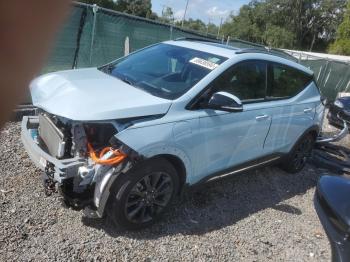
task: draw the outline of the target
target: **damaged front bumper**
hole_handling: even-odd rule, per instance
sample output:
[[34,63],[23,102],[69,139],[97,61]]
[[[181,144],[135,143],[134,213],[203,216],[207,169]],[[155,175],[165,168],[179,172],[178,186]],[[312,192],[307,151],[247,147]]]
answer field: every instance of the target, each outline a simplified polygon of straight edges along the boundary
[[62,183],[66,179],[74,177],[78,172],[79,167],[84,165],[86,163],[86,159],[80,157],[76,157],[68,159],[63,159],[61,160],[54,157],[44,150],[44,148],[37,139],[37,131],[39,127],[39,116],[24,116],[22,121],[21,128],[21,136],[22,142],[29,156],[36,166],[40,169],[45,172],[51,172],[55,181]]
[[108,166],[96,164],[91,165],[86,157],[77,157],[65,159],[59,159],[51,155],[40,140],[38,135],[39,123],[39,116],[24,116],[21,125],[21,138],[24,146],[29,156],[36,166],[44,172],[44,179],[49,180],[58,185],[58,189],[65,201],[69,205],[79,209],[88,207],[96,212],[97,216],[102,217],[109,196],[109,192],[114,182],[119,175],[128,171],[132,166],[131,162],[127,160],[116,166]]

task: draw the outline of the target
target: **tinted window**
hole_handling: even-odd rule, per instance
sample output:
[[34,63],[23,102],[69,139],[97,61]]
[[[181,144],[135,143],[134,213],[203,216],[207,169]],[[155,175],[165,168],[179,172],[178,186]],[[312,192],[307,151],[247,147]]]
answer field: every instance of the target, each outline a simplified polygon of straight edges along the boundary
[[267,98],[283,98],[290,97],[294,96],[304,89],[312,80],[312,76],[306,74],[300,71],[283,65],[277,64],[272,64],[269,69],[269,83],[267,93]]
[[120,79],[135,87],[157,96],[168,99],[176,99],[186,92],[213,70],[227,59],[223,57],[214,54],[168,44],[158,44],[145,49],[118,60],[99,69],[104,72]]
[[266,71],[267,66],[265,62],[261,61],[246,61],[248,62],[243,62],[234,66],[225,72],[213,82],[213,92],[224,91],[232,94],[236,96],[243,101],[246,101],[260,99],[265,99],[266,83]]

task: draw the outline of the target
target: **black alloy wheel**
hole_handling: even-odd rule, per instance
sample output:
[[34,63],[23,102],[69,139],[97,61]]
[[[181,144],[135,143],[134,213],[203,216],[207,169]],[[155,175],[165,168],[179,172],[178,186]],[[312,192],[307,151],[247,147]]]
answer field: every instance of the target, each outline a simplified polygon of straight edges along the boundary
[[309,158],[310,158],[314,143],[314,141],[312,137],[311,136],[307,136],[306,138],[301,141],[301,142],[297,147],[294,154],[293,163],[295,169],[300,170],[304,167],[308,159]]
[[311,134],[307,134],[301,138],[296,144],[293,148],[292,150],[286,157],[281,164],[281,168],[287,172],[290,173],[296,173],[302,170],[306,164],[307,161],[311,156],[312,151],[315,143],[315,139],[313,135]]
[[168,204],[173,194],[174,186],[170,175],[164,172],[154,172],[146,175],[137,182],[131,190],[127,198],[125,209],[125,214],[128,220],[133,223],[146,223],[150,221],[155,217],[162,212],[162,211]]
[[106,209],[107,215],[118,225],[124,228],[133,230],[147,227],[159,219],[164,212],[168,209],[172,201],[179,192],[179,178],[176,170],[170,162],[160,156],[156,158],[150,159],[138,164],[127,172],[119,176],[115,181],[113,185]]

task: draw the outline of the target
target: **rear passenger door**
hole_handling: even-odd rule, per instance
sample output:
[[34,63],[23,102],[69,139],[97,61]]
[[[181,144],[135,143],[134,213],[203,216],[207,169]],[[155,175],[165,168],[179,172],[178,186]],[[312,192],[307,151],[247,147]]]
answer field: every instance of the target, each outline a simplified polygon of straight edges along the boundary
[[274,152],[278,151],[284,153],[288,152],[300,136],[304,133],[306,129],[312,125],[315,114],[315,103],[310,98],[309,92],[314,92],[314,88],[313,77],[299,70],[277,63],[270,63],[268,67],[268,81],[266,98],[271,104],[271,112],[272,120],[271,127],[264,145],[264,149],[266,153]]

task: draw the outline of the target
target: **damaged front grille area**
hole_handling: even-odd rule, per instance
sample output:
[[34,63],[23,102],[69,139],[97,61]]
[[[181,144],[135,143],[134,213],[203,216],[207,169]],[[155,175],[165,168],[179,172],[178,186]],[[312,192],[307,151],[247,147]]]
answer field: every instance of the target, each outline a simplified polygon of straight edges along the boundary
[[[37,110],[37,115],[29,117],[25,116],[22,121],[22,130],[21,134],[23,143],[27,151],[34,162],[43,172],[43,182],[46,194],[50,195],[53,193],[59,192],[66,204],[78,209],[88,206],[100,209],[99,214],[102,214],[108,198],[109,192],[106,181],[111,180],[112,183],[116,177],[128,170],[137,163],[143,160],[143,157],[128,146],[116,138],[118,123],[113,121],[105,122],[81,122],[67,119],[50,114],[42,110]],[[112,185],[108,182],[108,186]]]
[[52,156],[58,159],[67,159],[75,157],[88,157],[88,153],[87,144],[90,143],[97,148],[102,148],[111,144],[111,139],[117,132],[116,128],[111,123],[83,123],[77,122],[56,116],[43,111],[38,114],[39,120],[39,127],[38,129],[40,145]]
[[67,159],[77,157],[86,158],[88,161],[89,155],[88,144],[92,145],[95,150],[99,151],[103,149],[103,148],[111,146],[115,148],[121,146],[117,142],[114,137],[118,132],[116,128],[112,123],[106,122],[89,122],[83,123],[67,119],[50,114],[44,111],[40,111],[38,115],[39,121],[39,126],[38,130],[40,146],[48,153],[52,156],[58,159]]
[[39,114],[39,135],[42,141],[45,145],[47,149],[50,154],[51,155],[59,159],[63,158],[65,154],[66,145],[68,145],[67,140],[64,134],[52,121],[48,116],[43,114]]
[[44,172],[43,179],[46,194],[49,195],[55,192],[59,192],[68,205],[78,209],[88,205],[98,207],[102,202],[101,207],[105,205],[102,195],[105,182],[104,177],[109,178],[117,173],[127,170],[127,167],[131,167],[135,161],[138,162],[140,157],[137,153],[116,138],[118,124],[112,121],[100,122],[84,122],[71,120],[40,110],[35,118],[36,124],[32,125],[25,124],[24,130],[29,127],[28,133],[38,134],[31,136],[32,140],[44,154],[40,156],[40,152],[37,161]]

